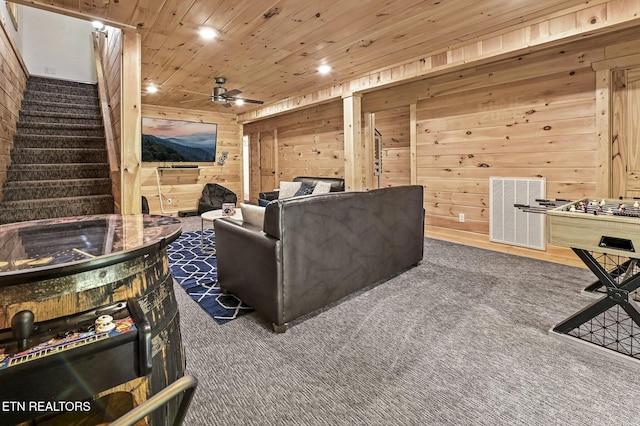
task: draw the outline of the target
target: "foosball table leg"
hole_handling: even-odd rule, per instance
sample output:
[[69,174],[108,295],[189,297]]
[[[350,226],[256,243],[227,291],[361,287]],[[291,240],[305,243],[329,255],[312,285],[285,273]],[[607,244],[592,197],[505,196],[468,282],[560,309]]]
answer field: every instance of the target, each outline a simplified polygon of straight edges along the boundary
[[640,273],[637,273],[627,278],[620,284],[616,284],[614,276],[608,271],[595,259],[591,253],[586,250],[573,248],[573,250],[591,271],[595,274],[599,281],[597,282],[606,287],[606,296],[593,303],[555,326],[552,331],[559,333],[566,334],[591,320],[618,304],[629,316],[636,325],[640,327],[640,310],[637,305],[628,295],[640,287]]

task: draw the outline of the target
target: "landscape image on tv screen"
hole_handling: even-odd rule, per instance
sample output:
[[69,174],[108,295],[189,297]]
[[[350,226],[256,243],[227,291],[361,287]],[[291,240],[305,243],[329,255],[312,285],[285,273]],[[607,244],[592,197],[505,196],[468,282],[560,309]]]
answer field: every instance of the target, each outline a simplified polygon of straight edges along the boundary
[[217,135],[217,124],[153,118],[142,117],[142,162],[211,162],[215,161]]

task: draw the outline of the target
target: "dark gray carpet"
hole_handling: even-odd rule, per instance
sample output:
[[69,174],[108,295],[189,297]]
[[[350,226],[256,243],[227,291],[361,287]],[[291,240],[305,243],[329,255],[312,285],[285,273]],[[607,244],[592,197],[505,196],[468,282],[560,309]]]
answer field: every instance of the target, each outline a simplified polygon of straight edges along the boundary
[[201,381],[185,424],[202,425],[640,425],[640,416],[634,408],[640,383],[640,367],[549,335],[551,326],[594,300],[579,291],[594,279],[589,271],[428,239],[425,243],[425,259],[418,267],[293,325],[286,334],[275,334],[255,312],[224,325],[218,325],[176,285],[187,358],[187,370]]

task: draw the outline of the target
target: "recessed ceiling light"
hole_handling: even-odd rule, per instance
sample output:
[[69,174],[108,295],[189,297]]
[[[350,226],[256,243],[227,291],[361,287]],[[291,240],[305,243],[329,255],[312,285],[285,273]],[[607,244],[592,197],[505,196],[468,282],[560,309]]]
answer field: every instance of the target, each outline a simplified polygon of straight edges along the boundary
[[208,27],[200,27],[199,32],[200,36],[205,39],[207,40],[211,40],[215,38],[217,36],[217,32],[212,28]]
[[153,85],[149,85],[146,90],[148,94],[149,93],[157,93],[158,91],[158,90],[157,86]]
[[236,99],[235,102],[236,105],[240,106],[244,105],[244,100],[242,99]]
[[318,67],[317,70],[320,74],[328,74],[331,70],[332,69],[331,66],[325,64]]

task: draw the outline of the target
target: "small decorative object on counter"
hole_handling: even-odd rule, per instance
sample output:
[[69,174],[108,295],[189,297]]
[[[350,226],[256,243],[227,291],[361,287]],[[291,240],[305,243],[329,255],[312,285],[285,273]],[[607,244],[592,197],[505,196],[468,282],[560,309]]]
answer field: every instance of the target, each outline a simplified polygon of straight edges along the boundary
[[223,203],[222,208],[223,212],[223,216],[225,216],[230,217],[235,215],[236,208],[234,203]]

